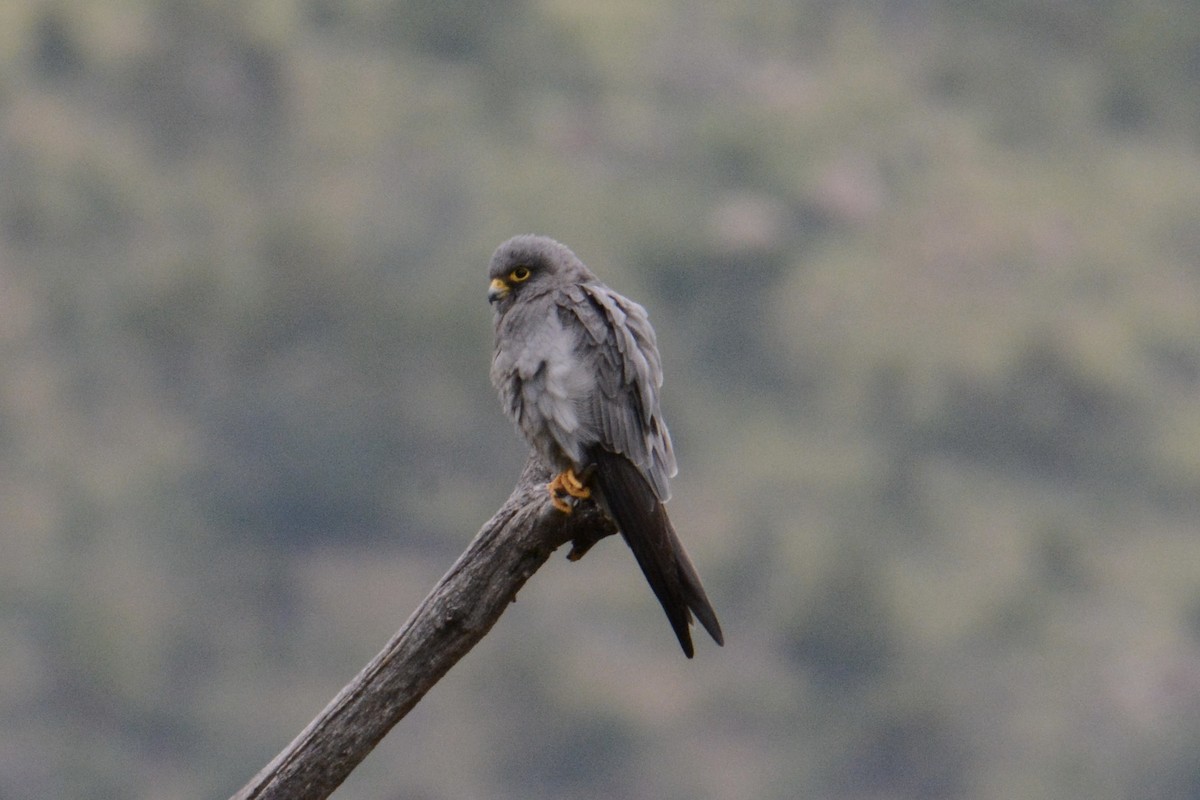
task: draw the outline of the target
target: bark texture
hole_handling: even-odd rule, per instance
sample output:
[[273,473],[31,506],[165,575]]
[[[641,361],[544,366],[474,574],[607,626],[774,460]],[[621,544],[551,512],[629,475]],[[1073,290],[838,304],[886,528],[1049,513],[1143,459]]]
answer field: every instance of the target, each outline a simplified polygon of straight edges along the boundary
[[562,514],[551,505],[545,485],[550,475],[531,456],[513,492],[386,646],[280,754],[230,800],[315,800],[328,797],[398,721],[412,709],[424,694],[488,632],[528,578],[565,542],[574,543],[569,557],[577,560],[597,540],[616,532],[608,518],[590,500],[579,503],[572,514]]

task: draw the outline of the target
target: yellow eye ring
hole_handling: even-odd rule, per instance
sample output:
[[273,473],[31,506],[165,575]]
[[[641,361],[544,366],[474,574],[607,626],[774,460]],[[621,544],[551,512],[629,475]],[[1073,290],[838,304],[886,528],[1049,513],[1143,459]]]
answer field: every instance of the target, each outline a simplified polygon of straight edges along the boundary
[[519,266],[512,271],[509,275],[509,278],[512,282],[517,283],[525,281],[530,277],[531,273],[527,267]]

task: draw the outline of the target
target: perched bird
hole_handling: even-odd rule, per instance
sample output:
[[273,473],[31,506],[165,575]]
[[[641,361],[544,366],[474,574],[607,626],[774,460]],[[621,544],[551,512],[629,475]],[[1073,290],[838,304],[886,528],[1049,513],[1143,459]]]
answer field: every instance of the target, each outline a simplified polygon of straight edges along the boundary
[[723,644],[723,633],[696,571],[677,536],[664,508],[670,494],[668,482],[677,470],[669,434],[658,407],[662,373],[654,332],[643,307],[608,288],[565,245],[545,237],[524,234],[504,242],[490,261],[488,299],[494,308],[495,344],[491,375],[505,411],[555,477],[547,486],[553,504],[563,513],[571,513],[575,498],[594,497],[616,525],[661,604],[686,656],[695,654],[689,630],[693,614],[718,644]]

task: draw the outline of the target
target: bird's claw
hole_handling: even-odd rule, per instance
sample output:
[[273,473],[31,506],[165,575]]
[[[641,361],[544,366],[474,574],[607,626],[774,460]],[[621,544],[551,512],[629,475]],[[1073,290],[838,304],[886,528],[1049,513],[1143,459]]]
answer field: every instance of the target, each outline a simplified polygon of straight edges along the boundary
[[591,496],[591,492],[575,474],[572,468],[568,469],[556,475],[551,482],[546,485],[552,504],[560,511],[567,514],[571,513],[574,505],[566,498],[586,499]]

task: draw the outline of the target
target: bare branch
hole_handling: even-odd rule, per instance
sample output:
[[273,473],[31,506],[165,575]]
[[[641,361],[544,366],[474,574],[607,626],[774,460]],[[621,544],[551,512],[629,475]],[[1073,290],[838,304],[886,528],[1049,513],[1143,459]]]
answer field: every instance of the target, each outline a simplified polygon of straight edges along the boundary
[[526,581],[560,544],[575,542],[572,553],[576,558],[596,541],[616,531],[606,516],[590,501],[582,502],[570,516],[553,509],[545,485],[550,475],[531,457],[511,495],[381,652],[347,685],[296,739],[230,800],[315,800],[328,797],[398,721],[404,717],[433,685],[487,633]]

